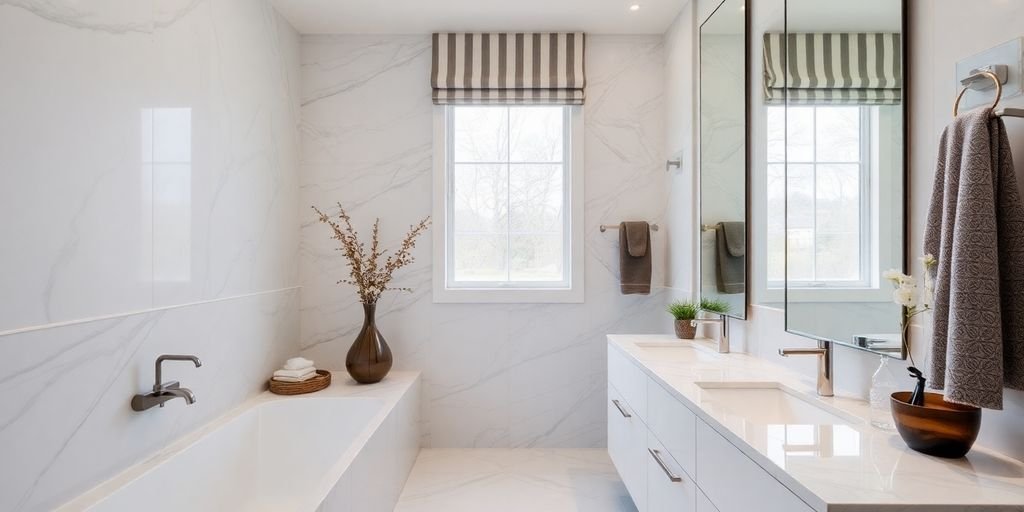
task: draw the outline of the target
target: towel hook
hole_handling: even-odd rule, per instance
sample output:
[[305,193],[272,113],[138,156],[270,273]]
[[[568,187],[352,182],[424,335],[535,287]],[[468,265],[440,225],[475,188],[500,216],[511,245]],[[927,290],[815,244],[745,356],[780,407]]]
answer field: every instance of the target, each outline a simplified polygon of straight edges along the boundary
[[[996,89],[996,96],[991,108],[994,109],[998,105],[1001,98],[1002,90],[1002,85],[997,75],[990,71],[981,71],[967,78],[979,76],[984,76],[989,78],[995,83]],[[958,113],[958,107],[963,96],[968,89],[968,86],[964,86],[957,96],[953,108],[953,116],[956,117]]]

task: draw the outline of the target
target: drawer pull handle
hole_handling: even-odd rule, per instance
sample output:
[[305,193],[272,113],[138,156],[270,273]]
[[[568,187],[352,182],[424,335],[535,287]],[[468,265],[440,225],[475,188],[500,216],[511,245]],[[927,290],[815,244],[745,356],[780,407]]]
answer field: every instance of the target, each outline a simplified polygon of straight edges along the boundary
[[616,407],[622,415],[622,416],[626,418],[630,418],[631,414],[626,411],[618,400],[612,400],[612,402]]
[[672,482],[681,482],[682,478],[672,472],[666,463],[663,459],[659,450],[651,449],[649,448],[648,450],[652,456],[668,477]]

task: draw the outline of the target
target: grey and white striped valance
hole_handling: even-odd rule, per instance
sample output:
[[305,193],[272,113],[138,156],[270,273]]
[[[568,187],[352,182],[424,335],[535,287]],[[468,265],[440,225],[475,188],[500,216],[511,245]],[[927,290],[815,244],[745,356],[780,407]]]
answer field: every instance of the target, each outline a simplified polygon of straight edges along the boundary
[[434,33],[433,38],[433,56],[431,78],[434,104],[583,104],[585,95],[584,58],[585,38],[583,33]]
[[846,104],[891,105],[901,103],[903,82],[901,33],[802,33],[792,34],[766,33],[764,37],[764,83],[766,102],[778,104],[785,102],[788,96],[789,103],[804,104]]

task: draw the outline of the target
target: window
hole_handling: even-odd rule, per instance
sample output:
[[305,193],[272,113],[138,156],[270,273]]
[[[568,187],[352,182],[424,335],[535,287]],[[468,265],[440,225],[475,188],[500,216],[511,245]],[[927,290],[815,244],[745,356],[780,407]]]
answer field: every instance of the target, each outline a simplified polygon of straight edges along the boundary
[[[768,279],[770,288],[783,288],[786,278],[787,238],[790,287],[870,287],[872,282],[870,201],[872,194],[869,187],[871,178],[873,107],[867,106],[792,106],[768,106],[767,177],[768,242]],[[791,198],[787,211],[786,194]],[[787,133],[786,139],[777,135]]]
[[579,107],[557,106],[466,105],[441,107],[436,147],[443,142],[435,168],[435,219],[444,224],[435,230],[435,300],[439,302],[570,302],[582,300],[581,234],[579,230],[581,202],[581,178],[578,140],[574,140]]

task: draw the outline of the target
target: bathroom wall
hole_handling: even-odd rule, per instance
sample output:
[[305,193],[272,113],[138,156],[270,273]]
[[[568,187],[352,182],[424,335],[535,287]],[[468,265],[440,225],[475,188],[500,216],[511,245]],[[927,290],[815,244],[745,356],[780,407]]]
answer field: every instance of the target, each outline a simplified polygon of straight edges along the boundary
[[[954,76],[956,61],[1020,36],[1024,25],[1024,4],[1003,0],[980,0],[967,9],[964,2],[956,0],[910,1],[911,86],[909,97],[911,117],[911,244],[909,249],[913,255],[921,251],[925,218],[930,197],[939,137],[950,118],[951,105],[958,89]],[[814,341],[784,332],[784,310],[753,303],[746,322],[733,322],[731,336],[734,350],[744,350],[800,372],[812,379],[815,371],[814,361],[797,358],[779,358],[775,352],[780,347],[810,345]],[[985,410],[979,443],[1024,461],[1024,421],[1024,391],[1005,390],[1004,411]],[[866,397],[872,374],[878,365],[878,356],[840,347],[836,351],[836,384],[839,392]],[[692,0],[691,7],[697,14],[693,23],[681,15],[667,34],[666,54],[685,56],[667,65],[689,64],[691,71],[696,62],[685,59],[696,43],[696,28],[718,3],[714,0]],[[685,293],[697,286],[685,279],[685,273],[693,270],[693,233],[674,226],[673,233],[689,234],[689,238],[673,237],[670,246],[671,274],[678,293]],[[667,89],[666,104],[670,105],[667,148],[677,146],[685,153],[691,151],[696,137],[679,142],[686,134],[683,129],[670,127],[675,120],[690,119],[694,112],[685,110],[695,94],[681,87]],[[692,173],[682,169],[671,178],[673,214],[689,211],[694,215],[685,221],[691,225],[697,222],[693,209]],[[1007,119],[1007,125],[1017,164],[1018,179],[1024,181],[1024,121]],[[755,3],[751,8],[755,36],[764,30],[757,28],[780,16],[781,0]],[[919,363],[928,361],[928,321],[911,329],[915,340],[914,355]],[[1004,100],[1003,106],[1024,106],[1024,97]],[[760,69],[755,59],[753,77],[760,78]],[[751,252],[764,245],[755,238]],[[752,279],[759,279],[761,269],[754,268]],[[756,158],[752,168],[756,176],[758,167]],[[673,217],[673,226],[682,221]]]
[[[297,33],[262,0],[108,0],[96,2],[26,0],[0,3],[0,57],[6,78],[0,82],[0,235],[0,413],[0,511],[45,511],[138,461],[261,390],[269,371],[298,348],[297,247],[299,43]],[[152,389],[154,359],[161,353],[197,354],[204,363],[198,370],[187,363],[167,363],[164,376],[194,390],[198,403],[171,402],[164,408],[135,413],[128,406],[133,394]]]
[[[597,225],[635,219],[665,223],[668,196],[664,188],[664,60],[662,37],[588,36],[586,54],[588,82],[585,111],[585,302],[581,304],[433,304],[431,297],[431,247],[429,235],[419,242],[414,266],[402,270],[395,285],[412,287],[414,292],[386,294],[378,308],[378,324],[396,354],[396,367],[423,370],[423,443],[431,447],[597,447],[605,444],[606,334],[618,332],[665,332],[670,329],[661,286],[649,297],[619,295],[616,232],[600,233]],[[308,205],[330,208],[338,200],[346,206],[365,236],[375,217],[380,217],[386,243],[395,245],[409,226],[431,212],[432,107],[429,83],[430,45],[429,36],[315,36],[302,39],[302,106],[301,233],[302,339],[304,354],[323,365],[342,367],[346,351],[362,324],[362,310],[351,288],[334,284],[348,273],[326,226],[317,223]],[[666,230],[653,235],[655,284],[664,283]]]

